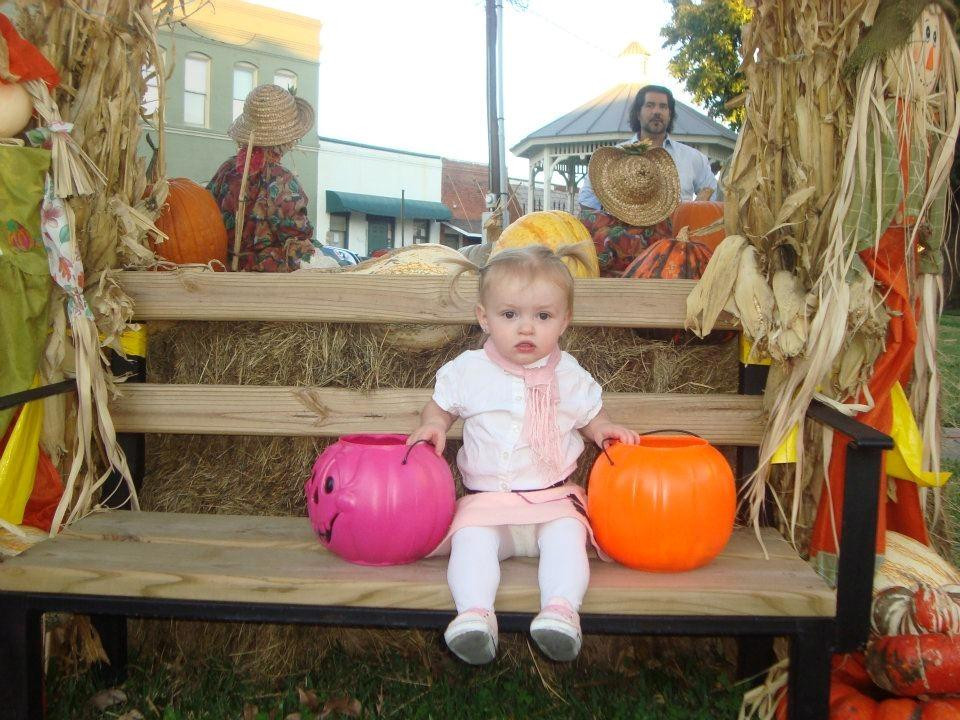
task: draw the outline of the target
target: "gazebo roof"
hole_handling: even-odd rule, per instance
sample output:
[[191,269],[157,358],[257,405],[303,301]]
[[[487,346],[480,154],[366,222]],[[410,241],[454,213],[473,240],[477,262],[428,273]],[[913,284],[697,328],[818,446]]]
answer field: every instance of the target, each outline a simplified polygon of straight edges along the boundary
[[[643,85],[639,83],[624,83],[618,85],[530,134],[510,149],[514,155],[528,158],[539,154],[537,149],[553,143],[563,142],[601,140],[615,141],[629,136],[632,132],[629,126],[629,109],[637,93]],[[673,131],[671,135],[682,141],[695,140],[702,142],[712,142],[732,149],[736,142],[737,134],[677,99]]]

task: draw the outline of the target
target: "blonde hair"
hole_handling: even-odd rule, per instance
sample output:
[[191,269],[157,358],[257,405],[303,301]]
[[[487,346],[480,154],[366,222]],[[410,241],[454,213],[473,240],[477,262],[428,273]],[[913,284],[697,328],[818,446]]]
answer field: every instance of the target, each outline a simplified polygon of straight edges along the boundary
[[487,292],[493,282],[506,278],[539,279],[543,278],[555,283],[563,290],[566,297],[568,311],[572,314],[574,297],[574,286],[573,277],[563,259],[570,258],[586,267],[590,267],[591,261],[588,245],[592,241],[584,241],[577,243],[563,245],[554,250],[542,245],[533,245],[505,250],[492,256],[482,268],[464,258],[461,262],[458,258],[452,262],[460,267],[451,278],[451,296],[455,295],[454,289],[457,278],[464,272],[473,271],[479,275],[479,301],[483,304]]

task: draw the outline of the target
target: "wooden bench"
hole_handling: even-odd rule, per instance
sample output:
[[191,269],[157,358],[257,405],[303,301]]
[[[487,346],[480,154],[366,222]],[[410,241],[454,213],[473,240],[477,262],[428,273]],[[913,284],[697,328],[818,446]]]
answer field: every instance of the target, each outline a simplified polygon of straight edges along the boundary
[[[9,718],[40,718],[43,699],[40,618],[44,612],[65,611],[92,614],[115,671],[122,672],[126,659],[126,617],[142,617],[442,629],[455,613],[445,578],[445,557],[404,566],[374,568],[351,565],[322,549],[304,517],[259,517],[116,511],[90,516],[0,566],[0,707]],[[747,661],[765,662],[772,637],[789,636],[792,672],[789,687],[790,718],[820,720],[827,716],[830,652],[850,650],[866,641],[872,585],[880,452],[891,445],[889,438],[819,404],[808,414],[850,436],[838,590],[831,589],[772,527],[763,530],[767,559],[750,528],[738,528],[724,552],[707,567],[681,574],[650,574],[596,561],[581,612],[584,633],[738,636]],[[179,278],[175,274],[125,272],[120,281],[135,302],[137,320],[227,320],[450,323],[474,324],[475,280],[460,278],[461,303],[451,299],[445,278],[302,274],[289,276],[205,273]],[[366,392],[320,388],[312,396],[327,412],[308,411],[290,387],[127,384],[111,411],[134,468],[142,468],[143,433],[332,436],[353,432],[410,432],[430,391],[421,388]],[[607,394],[604,401],[613,419],[641,431],[677,426],[697,433],[718,445],[737,445],[740,477],[754,468],[764,423],[760,400],[766,369],[761,366],[740,367],[741,395],[681,395]],[[577,280],[575,325],[681,328],[690,281]],[[502,630],[524,632],[540,604],[535,559],[515,558],[504,562],[496,609]],[[449,435],[460,437],[459,422]]]

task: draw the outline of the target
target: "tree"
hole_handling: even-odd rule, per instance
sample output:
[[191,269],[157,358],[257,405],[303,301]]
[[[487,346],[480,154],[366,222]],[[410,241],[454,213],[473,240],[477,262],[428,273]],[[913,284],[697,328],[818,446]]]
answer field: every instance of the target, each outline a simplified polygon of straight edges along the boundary
[[738,70],[740,64],[741,26],[751,18],[751,11],[746,7],[745,0],[670,0],[673,9],[671,22],[660,31],[665,40],[663,47],[677,50],[669,62],[669,69],[672,75],[683,82],[695,101],[706,107],[711,117],[726,122],[735,129],[739,129],[744,119],[744,108],[727,109],[723,105],[746,90],[745,77]]

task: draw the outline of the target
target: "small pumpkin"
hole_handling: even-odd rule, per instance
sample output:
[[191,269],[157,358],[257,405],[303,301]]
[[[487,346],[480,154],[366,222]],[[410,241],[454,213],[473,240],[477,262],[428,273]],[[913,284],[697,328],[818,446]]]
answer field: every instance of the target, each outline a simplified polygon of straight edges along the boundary
[[920,707],[916,700],[905,698],[892,698],[881,701],[877,706],[875,714],[873,716],[875,720],[917,720],[919,717]]
[[555,250],[564,245],[583,243],[589,260],[587,265],[572,256],[563,259],[573,277],[600,277],[599,264],[591,235],[585,226],[574,215],[561,211],[539,211],[524,215],[513,222],[504,230],[490,252],[491,258],[504,250],[538,244]]
[[934,694],[960,694],[960,637],[943,634],[911,635],[880,636],[871,640],[866,652],[866,668],[876,685],[899,696],[912,696]]
[[688,228],[691,238],[705,245],[713,252],[726,235],[722,226],[717,230],[704,234],[697,232],[712,225],[718,221],[722,221],[724,212],[724,203],[715,201],[684,201],[679,204],[671,217],[671,223],[674,233],[678,234],[684,227]]
[[623,273],[624,278],[653,279],[700,279],[713,252],[704,244],[690,239],[688,229],[683,227],[675,238],[661,238],[642,251]]
[[160,257],[176,264],[207,263],[216,260],[224,264],[224,270],[227,258],[227,233],[218,204],[210,192],[189,178],[173,178],[168,180],[169,190],[166,202],[154,225],[169,237],[165,242],[159,243],[151,239],[151,249]]
[[960,711],[957,699],[932,699],[922,704],[920,720],[960,720]]
[[736,506],[736,492],[732,470],[721,453],[702,438],[681,436],[642,436],[636,445],[614,444],[598,456],[589,476],[588,515],[599,546],[618,562],[636,569],[660,572],[674,572],[690,570],[708,563],[724,548],[732,533]]

